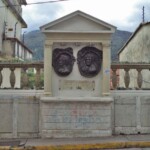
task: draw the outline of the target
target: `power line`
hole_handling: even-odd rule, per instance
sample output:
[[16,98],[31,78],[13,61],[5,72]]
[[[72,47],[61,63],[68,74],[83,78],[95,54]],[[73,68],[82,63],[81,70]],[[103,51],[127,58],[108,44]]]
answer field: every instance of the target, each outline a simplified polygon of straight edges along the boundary
[[[52,3],[64,1],[69,1],[67,0],[52,0],[50,1],[42,2],[28,3],[25,5],[34,5],[41,4]],[[11,5],[4,6],[0,6],[0,8],[14,6],[21,6],[19,5],[15,5],[11,4]]]
[[49,1],[43,2],[29,3],[26,5],[29,5],[40,4],[51,3],[64,1],[69,1],[67,0],[53,0]]

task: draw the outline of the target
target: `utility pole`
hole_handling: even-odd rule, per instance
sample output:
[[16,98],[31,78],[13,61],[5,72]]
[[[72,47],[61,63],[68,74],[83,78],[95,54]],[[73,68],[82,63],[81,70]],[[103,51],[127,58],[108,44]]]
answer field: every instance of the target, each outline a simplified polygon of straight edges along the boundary
[[145,7],[143,5],[142,12],[142,21],[144,24],[145,20]]

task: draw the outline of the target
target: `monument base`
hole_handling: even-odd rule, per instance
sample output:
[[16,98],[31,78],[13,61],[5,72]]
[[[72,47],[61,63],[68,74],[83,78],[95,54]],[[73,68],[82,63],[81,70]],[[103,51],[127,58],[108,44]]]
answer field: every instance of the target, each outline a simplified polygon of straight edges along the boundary
[[62,97],[42,97],[41,100],[41,137],[44,138],[63,138],[84,137],[95,137],[108,136],[112,135],[112,106],[113,98],[109,97],[78,97],[74,98]]

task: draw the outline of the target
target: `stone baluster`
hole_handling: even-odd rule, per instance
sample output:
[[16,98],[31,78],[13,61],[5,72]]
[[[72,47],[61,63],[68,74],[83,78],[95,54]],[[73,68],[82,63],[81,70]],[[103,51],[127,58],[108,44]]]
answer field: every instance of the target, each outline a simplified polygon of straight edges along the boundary
[[129,87],[130,81],[129,69],[124,69],[125,71],[124,81],[126,89],[130,88]]
[[138,72],[137,81],[138,88],[141,89],[143,81],[143,78],[141,73],[142,69],[137,69]]
[[2,72],[3,68],[0,68],[0,86],[1,86],[3,79]]
[[10,77],[10,82],[11,88],[14,88],[16,80],[15,73],[14,74],[15,68],[16,67],[13,67],[9,69],[11,70]]
[[36,70],[35,83],[36,89],[40,89],[40,85],[41,87],[40,83],[41,79],[40,78],[40,68],[38,67],[37,66]]
[[27,89],[28,87],[28,85],[29,81],[28,76],[26,72],[26,70],[29,68],[23,68],[23,72],[22,81],[22,87],[23,89]]
[[112,69],[112,83],[113,89],[116,89],[117,87],[117,77],[116,70],[118,69]]

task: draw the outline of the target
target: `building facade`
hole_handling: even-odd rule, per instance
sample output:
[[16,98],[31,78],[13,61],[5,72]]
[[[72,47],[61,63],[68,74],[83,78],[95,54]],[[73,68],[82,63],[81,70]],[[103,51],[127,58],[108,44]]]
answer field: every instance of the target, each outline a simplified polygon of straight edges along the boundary
[[[150,50],[149,52],[150,46],[150,22],[146,22],[148,23],[141,23],[129,39],[126,43],[121,49],[119,52],[119,61],[122,62],[140,63],[150,63]],[[145,88],[150,88],[150,71],[145,70],[141,70],[142,77],[143,83],[142,87]],[[136,70],[129,70],[130,76],[130,83],[129,87],[136,88],[137,88],[137,77],[138,71]],[[124,84],[123,77],[125,74],[124,70],[123,72],[122,70],[120,73],[120,86],[123,87],[124,87]]]
[[[26,0],[0,0],[0,7],[1,5],[0,14],[0,27],[1,25],[0,32],[0,60],[3,61],[10,61],[17,60],[22,61],[27,60],[31,60],[33,54],[31,50],[25,46],[21,39],[22,39],[22,28],[27,28],[27,25],[25,21],[23,20],[22,15],[22,5],[26,5],[27,4]],[[3,82],[1,88],[7,88],[11,87],[9,82],[10,70],[6,68],[7,69],[3,68],[2,75],[3,73]],[[15,72],[17,80],[15,87],[16,88],[20,88],[20,84],[21,70],[19,69],[15,69]]]
[[17,58],[22,60],[31,59],[32,59],[32,51],[27,48],[22,42],[21,40],[21,36],[22,28],[27,28],[27,25],[25,21],[23,20],[22,15],[22,5],[27,5],[26,0],[0,0],[0,7],[1,5],[0,14],[0,26],[1,24],[0,33],[0,48],[1,58],[8,59]]

